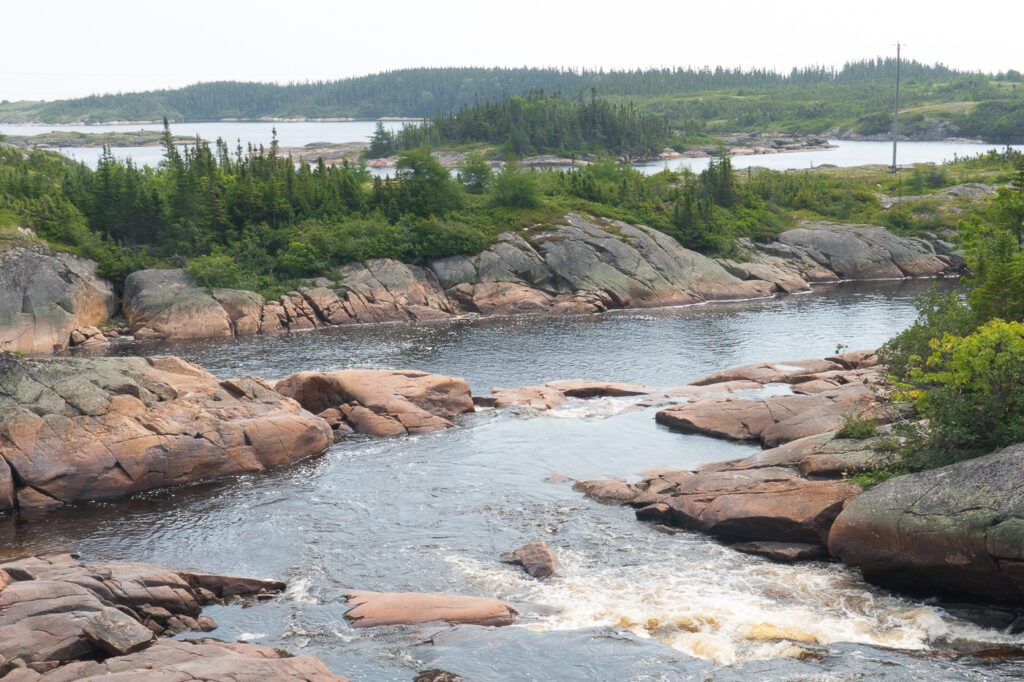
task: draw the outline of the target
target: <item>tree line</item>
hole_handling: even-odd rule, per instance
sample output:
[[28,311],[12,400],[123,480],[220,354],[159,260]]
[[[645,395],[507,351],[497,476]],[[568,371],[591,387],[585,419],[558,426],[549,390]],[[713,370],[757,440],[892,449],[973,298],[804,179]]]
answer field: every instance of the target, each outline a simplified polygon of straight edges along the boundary
[[594,90],[589,99],[567,100],[558,95],[547,96],[542,90],[523,96],[506,96],[496,101],[477,101],[471,106],[463,106],[457,112],[438,114],[419,125],[408,125],[392,134],[379,123],[366,155],[370,158],[388,156],[397,152],[425,145],[452,146],[481,142],[499,145],[504,153],[519,156],[538,154],[607,153],[629,157],[657,152],[669,144],[673,133],[670,125],[661,117],[643,113],[634,104],[613,104],[597,97]]

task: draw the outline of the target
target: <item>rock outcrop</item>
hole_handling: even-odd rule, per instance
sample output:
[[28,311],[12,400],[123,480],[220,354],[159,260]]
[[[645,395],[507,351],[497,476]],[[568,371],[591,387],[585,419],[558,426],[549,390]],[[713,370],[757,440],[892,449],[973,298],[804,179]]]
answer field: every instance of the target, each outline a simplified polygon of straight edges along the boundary
[[937,469],[893,478],[860,495],[847,506],[833,524],[828,543],[830,553],[843,561],[860,567],[867,579],[918,592],[927,591],[1024,603],[1024,444],[1018,444],[995,453]]
[[0,674],[11,680],[67,681],[117,675],[117,679],[232,680],[345,680],[331,673],[319,660],[311,657],[293,657],[279,650],[248,644],[231,644],[212,639],[176,641],[155,638],[190,631],[209,631],[217,628],[212,619],[201,615],[202,606],[241,596],[269,596],[285,589],[282,582],[194,573],[141,563],[82,564],[74,554],[45,558],[29,558],[0,564]]
[[197,287],[183,270],[165,270],[151,269],[132,273],[125,280],[123,311],[132,335],[139,339],[175,339],[225,337],[232,336],[231,319],[220,303],[203,288]]
[[488,626],[503,626],[513,623],[518,611],[509,605],[491,598],[444,594],[414,593],[388,593],[360,591],[346,594],[346,598],[353,606],[344,614],[353,627],[360,628],[421,623],[439,621],[455,624],[470,624]]
[[[582,481],[573,488],[600,501],[637,507],[636,517],[667,526],[701,531],[727,539],[751,541],[742,549],[783,562],[822,557],[833,521],[861,488],[845,481],[845,475],[871,468],[879,456],[872,448],[876,439],[855,440],[835,438],[844,413],[859,414],[871,410],[883,421],[887,416],[873,397],[871,385],[877,376],[877,359],[872,351],[856,351],[828,358],[780,363],[763,363],[724,370],[667,393],[662,399],[685,398],[690,401],[656,413],[657,420],[687,431],[740,440],[754,440],[773,447],[741,460],[709,463],[694,471],[663,469],[636,483],[621,481]],[[731,390],[749,391],[780,383],[799,386],[818,385],[806,395],[783,395],[768,397],[745,397],[729,394]]]
[[26,239],[12,242],[0,239],[0,349],[29,353],[49,353],[67,348],[72,342],[72,335],[76,329],[94,327],[103,323],[117,311],[117,299],[110,284],[95,275],[96,266],[94,262],[64,253],[54,253],[41,244],[34,244]]
[[775,242],[762,246],[743,239],[744,260],[713,260],[682,247],[676,240],[652,228],[569,213],[559,220],[518,233],[502,233],[491,247],[476,255],[445,258],[421,267],[382,258],[342,266],[330,279],[321,277],[270,302],[251,292],[217,289],[210,292],[193,284],[182,270],[149,270],[131,274],[126,283],[124,312],[138,338],[183,338],[296,331],[332,325],[440,319],[455,315],[584,314],[619,308],[638,308],[690,304],[706,301],[756,298],[808,290],[811,283],[858,279],[940,276],[961,270],[964,262],[950,251],[920,239],[898,237],[879,227],[811,223],[782,233]]
[[222,381],[198,367],[175,357],[125,358],[65,358],[31,360],[0,352],[0,510],[20,506],[46,506],[121,495],[284,465],[323,451],[333,440],[328,424],[258,379],[249,377]]
[[869,415],[881,424],[892,419],[875,395],[875,384],[878,378],[877,359],[871,351],[858,351],[829,358],[777,363],[765,363],[729,369],[692,382],[690,386],[706,392],[718,385],[732,385],[736,382],[761,387],[770,384],[791,384],[793,394],[756,397],[729,395],[695,395],[689,402],[669,407],[656,414],[658,422],[687,433],[695,433],[733,440],[759,442],[766,447],[772,447],[802,438],[840,429],[845,415]]
[[327,420],[335,430],[350,430],[376,436],[391,436],[434,431],[454,426],[450,419],[458,414],[475,411],[469,387],[463,379],[412,370],[340,370],[331,372],[302,372],[288,376],[275,384],[276,390]]

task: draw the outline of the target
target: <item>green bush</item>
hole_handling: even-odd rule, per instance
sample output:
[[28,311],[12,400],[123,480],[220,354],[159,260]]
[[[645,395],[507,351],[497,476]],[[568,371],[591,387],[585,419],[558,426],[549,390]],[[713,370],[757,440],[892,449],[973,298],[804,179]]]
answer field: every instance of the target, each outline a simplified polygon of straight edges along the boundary
[[918,312],[918,318],[910,327],[885,343],[879,350],[879,358],[888,368],[890,374],[900,381],[906,380],[913,363],[931,354],[931,340],[950,334],[962,336],[971,333],[976,327],[976,316],[957,290],[943,293],[933,289],[930,293],[917,300],[915,304]]
[[931,342],[932,353],[925,361],[914,363],[908,375],[913,388],[907,394],[915,400],[918,413],[929,420],[928,449],[939,464],[989,452],[1024,440],[1024,323],[996,320],[986,323],[974,333],[962,337],[948,334]]
[[843,425],[836,433],[835,437],[845,439],[866,439],[875,436],[877,432],[877,420],[873,418],[860,416],[852,414],[844,414],[842,417],[843,421]]
[[501,173],[497,174],[491,182],[490,197],[492,205],[502,207],[531,209],[539,206],[541,202],[540,186],[535,172],[518,167],[514,161],[509,160]]
[[242,276],[239,266],[231,256],[224,254],[213,254],[194,257],[188,263],[184,269],[198,285],[206,287],[221,287],[230,288],[237,285]]

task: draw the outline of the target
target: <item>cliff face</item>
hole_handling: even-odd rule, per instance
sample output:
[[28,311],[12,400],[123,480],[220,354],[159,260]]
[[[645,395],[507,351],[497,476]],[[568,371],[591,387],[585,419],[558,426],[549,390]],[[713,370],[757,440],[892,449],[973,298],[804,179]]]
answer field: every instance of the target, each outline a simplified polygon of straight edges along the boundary
[[141,338],[178,338],[243,335],[344,324],[447,318],[455,315],[582,314],[617,308],[637,308],[691,304],[705,301],[747,299],[808,290],[811,282],[833,282],[848,279],[889,279],[944,276],[961,270],[964,262],[946,245],[896,236],[879,227],[809,223],[781,234],[775,242],[759,246],[746,241],[743,261],[714,260],[682,247],[672,238],[652,228],[570,214],[545,230],[502,234],[494,245],[477,255],[446,258],[422,267],[381,258],[338,268],[335,279],[320,278],[271,302],[251,292],[221,289],[209,292],[194,285],[181,270],[140,271],[127,278],[124,308],[133,334]]
[[53,253],[47,247],[24,240],[5,250],[0,247],[0,349],[30,353],[46,353],[62,350],[70,345],[72,334],[76,329],[100,325],[117,311],[118,303],[111,285],[95,275],[96,266],[94,262],[64,253]]

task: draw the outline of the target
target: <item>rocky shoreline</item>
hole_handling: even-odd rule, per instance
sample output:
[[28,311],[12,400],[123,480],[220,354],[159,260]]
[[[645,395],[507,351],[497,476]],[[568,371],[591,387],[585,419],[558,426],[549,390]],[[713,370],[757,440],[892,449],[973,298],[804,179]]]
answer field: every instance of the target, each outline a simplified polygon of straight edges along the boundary
[[[959,613],[993,627],[1024,631],[1024,555],[1023,448],[1019,445],[989,456],[932,471],[897,477],[865,493],[847,477],[876,466],[886,423],[901,417],[876,384],[884,369],[870,350],[817,359],[756,364],[725,370],[673,389],[576,379],[515,388],[494,388],[489,395],[472,396],[464,380],[409,370],[346,370],[297,373],[272,385],[253,376],[221,381],[194,365],[173,357],[28,359],[0,352],[0,507],[10,509],[67,504],[281,466],[312,456],[354,433],[378,438],[447,429],[477,407],[538,411],[555,408],[571,398],[632,397],[630,409],[652,409],[656,421],[684,432],[763,444],[764,450],[744,459],[706,464],[693,471],[660,469],[640,481],[580,481],[574,487],[601,502],[634,506],[637,518],[668,532],[699,532],[718,537],[737,550],[788,563],[833,558],[861,568],[869,580],[919,594],[955,595],[991,607]],[[57,680],[120,672],[149,677],[151,670],[177,674],[186,660],[197,679],[234,679],[239,669],[257,679],[340,680],[317,660],[249,644],[229,644],[211,639],[167,641],[152,636],[216,627],[200,616],[201,605],[242,595],[261,600],[284,588],[282,583],[212,576],[138,564],[87,566],[68,556],[0,563],[0,653],[12,680]],[[462,595],[352,591],[346,618],[354,628],[441,621],[499,626],[516,621],[517,608],[492,598]],[[532,542],[503,557],[538,579],[558,580],[559,566],[547,545]],[[881,426],[879,436],[861,440],[836,437],[845,415],[874,418]],[[168,596],[153,602],[156,585],[168,585]],[[69,604],[54,615],[48,598]],[[48,624],[34,628],[34,612]]]
[[124,562],[86,565],[76,555],[66,554],[43,558],[32,557],[0,563],[0,676],[8,682],[63,682],[94,678],[181,680],[288,680],[312,682],[347,682],[347,678],[331,673],[322,662],[312,656],[294,656],[286,650],[240,642],[230,643],[209,637],[177,640],[168,638],[183,632],[216,630],[218,626],[211,618],[201,615],[203,606],[243,599],[256,602],[271,598],[285,589],[283,582],[188,572],[154,565]]
[[[741,257],[715,260],[681,247],[676,240],[652,228],[570,213],[551,223],[500,235],[495,244],[475,256],[456,256],[417,266],[383,258],[341,266],[331,278],[321,277],[272,301],[250,291],[198,287],[183,270],[143,270],[128,275],[120,302],[110,284],[95,276],[95,263],[56,253],[28,239],[10,242],[0,256],[0,348],[32,354],[60,351],[74,345],[98,345],[113,337],[129,335],[137,339],[214,338],[295,331],[345,324],[432,320],[474,315],[495,316],[530,314],[566,315],[599,313],[615,309],[687,305],[712,301],[751,299],[807,291],[815,284],[857,280],[952,276],[964,271],[964,262],[951,245],[938,239],[901,238],[877,226],[806,222],[764,244],[741,239]],[[119,309],[128,323],[120,329],[99,330]]]

